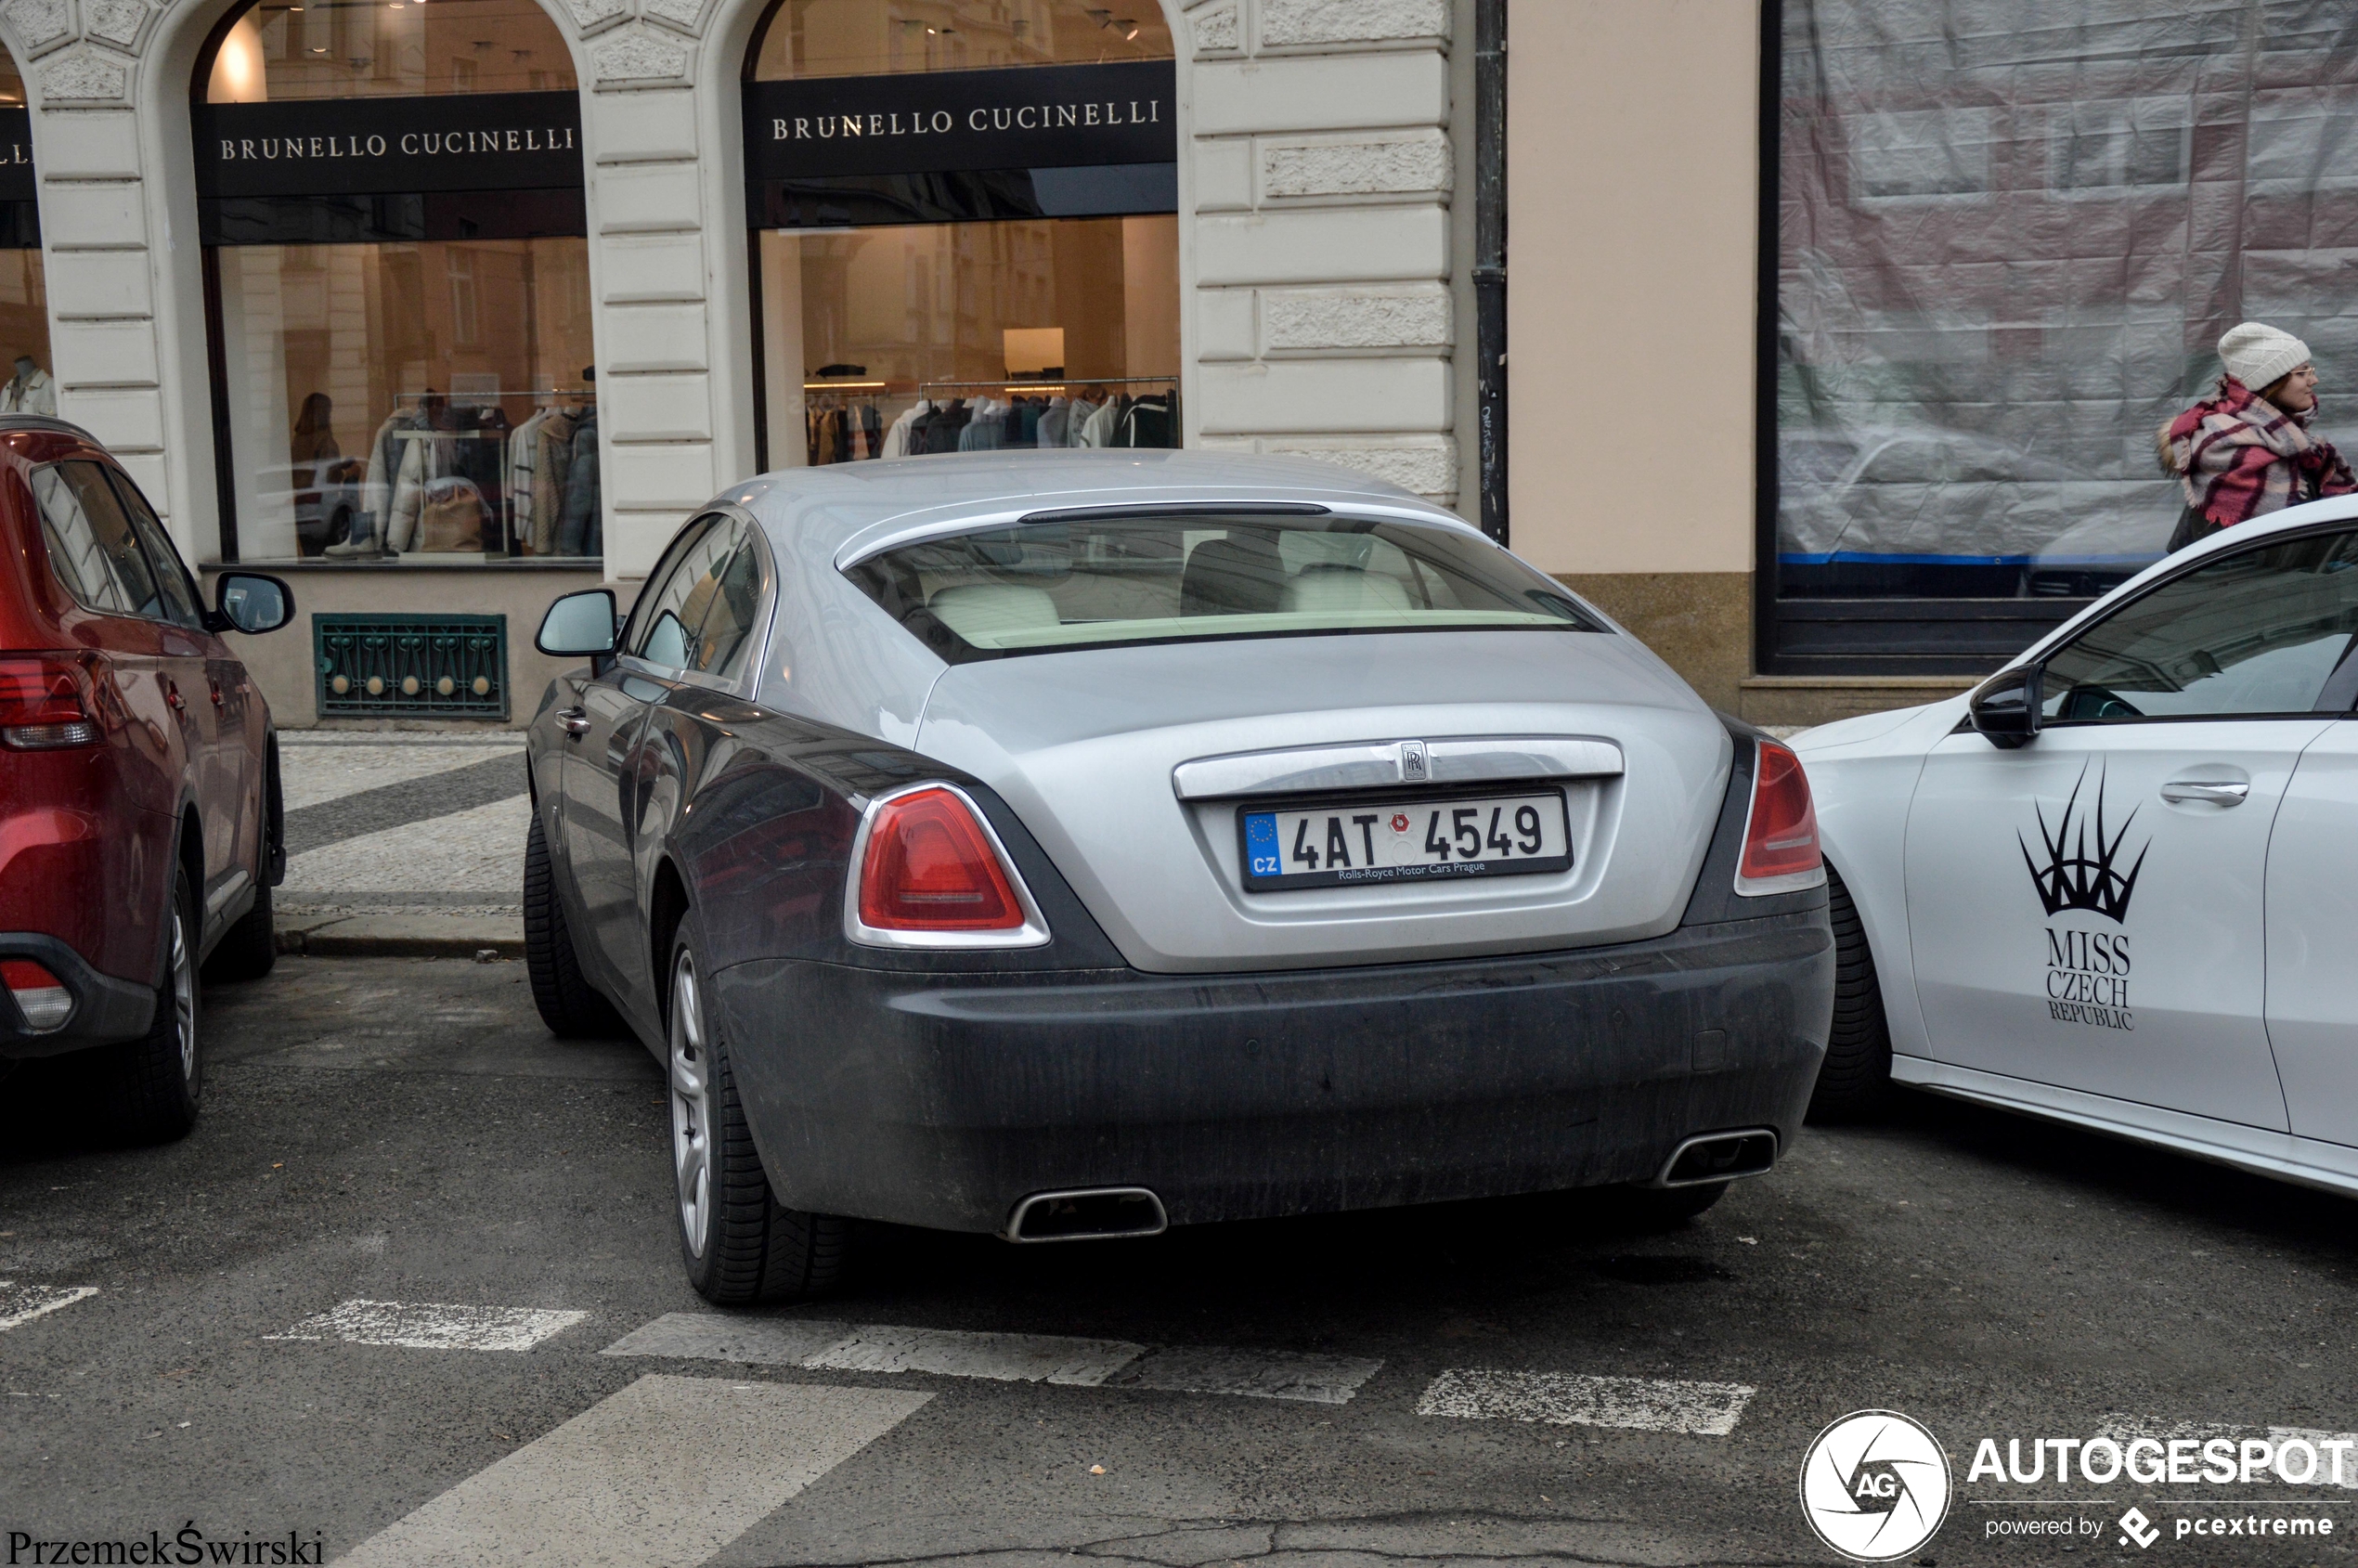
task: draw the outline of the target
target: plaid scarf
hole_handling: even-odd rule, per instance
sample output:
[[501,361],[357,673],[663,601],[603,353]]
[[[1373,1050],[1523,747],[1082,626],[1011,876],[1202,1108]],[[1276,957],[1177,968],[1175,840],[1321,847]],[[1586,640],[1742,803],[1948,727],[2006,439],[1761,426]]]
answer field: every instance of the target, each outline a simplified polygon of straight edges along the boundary
[[2358,479],[2332,445],[2307,432],[2311,412],[2290,414],[2265,401],[2231,376],[2221,377],[2216,399],[2198,403],[2165,424],[2157,434],[2162,469],[2181,478],[2188,506],[2213,525],[2231,525],[2311,499],[2358,491]]

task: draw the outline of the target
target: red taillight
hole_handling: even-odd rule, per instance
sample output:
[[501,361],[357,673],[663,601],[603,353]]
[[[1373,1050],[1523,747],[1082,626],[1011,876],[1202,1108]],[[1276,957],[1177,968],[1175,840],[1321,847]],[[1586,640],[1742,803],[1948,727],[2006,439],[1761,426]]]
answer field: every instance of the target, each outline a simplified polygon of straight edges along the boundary
[[1026,911],[987,834],[961,797],[947,787],[928,787],[889,799],[875,810],[859,875],[858,911],[861,923],[875,930],[934,933],[1015,932],[1027,927]]
[[97,708],[97,683],[105,667],[101,657],[93,654],[0,654],[0,744],[19,750],[46,750],[94,745],[103,737]]
[[1813,803],[1805,772],[1795,754],[1781,745],[1763,740],[1758,746],[1746,836],[1734,886],[1740,894],[1762,895],[1813,887],[1822,878],[1822,862]]
[[34,961],[19,959],[0,960],[0,982],[5,984],[31,1029],[39,1033],[62,1026],[73,1009],[72,996],[51,972]]

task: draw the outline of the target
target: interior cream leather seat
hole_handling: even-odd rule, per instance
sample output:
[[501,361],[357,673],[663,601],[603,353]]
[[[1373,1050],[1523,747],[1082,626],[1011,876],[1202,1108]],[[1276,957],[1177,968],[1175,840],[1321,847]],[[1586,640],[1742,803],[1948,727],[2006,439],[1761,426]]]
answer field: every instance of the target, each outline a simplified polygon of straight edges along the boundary
[[1055,600],[1045,590],[1019,585],[983,583],[949,586],[934,591],[927,606],[951,629],[969,641],[980,642],[999,634],[1056,627],[1062,623]]
[[1322,614],[1407,611],[1411,606],[1406,589],[1394,577],[1368,573],[1358,567],[1328,564],[1308,567],[1287,583],[1281,608],[1287,612]]

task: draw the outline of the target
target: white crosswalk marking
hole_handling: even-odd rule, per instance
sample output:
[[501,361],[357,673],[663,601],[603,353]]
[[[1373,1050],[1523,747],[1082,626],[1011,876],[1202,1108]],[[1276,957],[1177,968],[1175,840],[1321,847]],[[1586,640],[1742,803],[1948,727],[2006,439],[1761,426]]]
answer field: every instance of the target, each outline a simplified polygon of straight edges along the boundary
[[832,1370],[890,1373],[913,1371],[945,1376],[1285,1399],[1327,1404],[1343,1404],[1383,1365],[1380,1360],[1212,1347],[1161,1347],[1078,1337],[984,1333],[811,1320],[725,1317],[678,1312],[648,1323],[601,1352],[604,1355],[705,1359]]
[[1705,1435],[1726,1435],[1732,1432],[1756,1388],[1742,1384],[1589,1376],[1561,1373],[1459,1368],[1445,1370],[1428,1388],[1418,1405],[1419,1415],[1601,1426]]
[[1200,1347],[1163,1347],[1113,1381],[1116,1385],[1175,1392],[1283,1399],[1338,1405],[1346,1403],[1383,1364],[1375,1359]]
[[57,1287],[16,1284],[0,1279],[0,1331],[10,1329],[39,1316],[97,1293],[95,1287]]
[[338,1560],[347,1568],[692,1568],[922,1406],[932,1395],[910,1391],[800,1385],[649,1375],[432,1500]]
[[357,1344],[424,1349],[460,1349],[521,1352],[587,1319],[586,1312],[423,1303],[406,1303],[354,1300],[265,1338],[282,1341],[335,1340]]
[[803,1366],[815,1369],[891,1373],[911,1370],[941,1375],[1095,1387],[1147,1353],[1144,1346],[1126,1342],[1067,1337],[950,1331],[878,1326],[858,1328],[844,1341],[804,1361]]

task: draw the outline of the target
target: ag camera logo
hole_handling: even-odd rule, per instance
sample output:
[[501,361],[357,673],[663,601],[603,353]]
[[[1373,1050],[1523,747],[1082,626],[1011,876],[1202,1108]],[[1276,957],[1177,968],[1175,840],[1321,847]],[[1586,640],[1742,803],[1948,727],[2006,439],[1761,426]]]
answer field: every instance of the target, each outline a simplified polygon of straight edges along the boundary
[[1926,1428],[1898,1412],[1870,1409],[1852,1413],[1831,1423],[1811,1443],[1801,1468],[1800,1496],[1805,1517],[1819,1538],[1837,1553],[1858,1562],[1890,1562],[1912,1552],[1938,1532],[1950,1505],[1952,1482],[1948,1458]]

